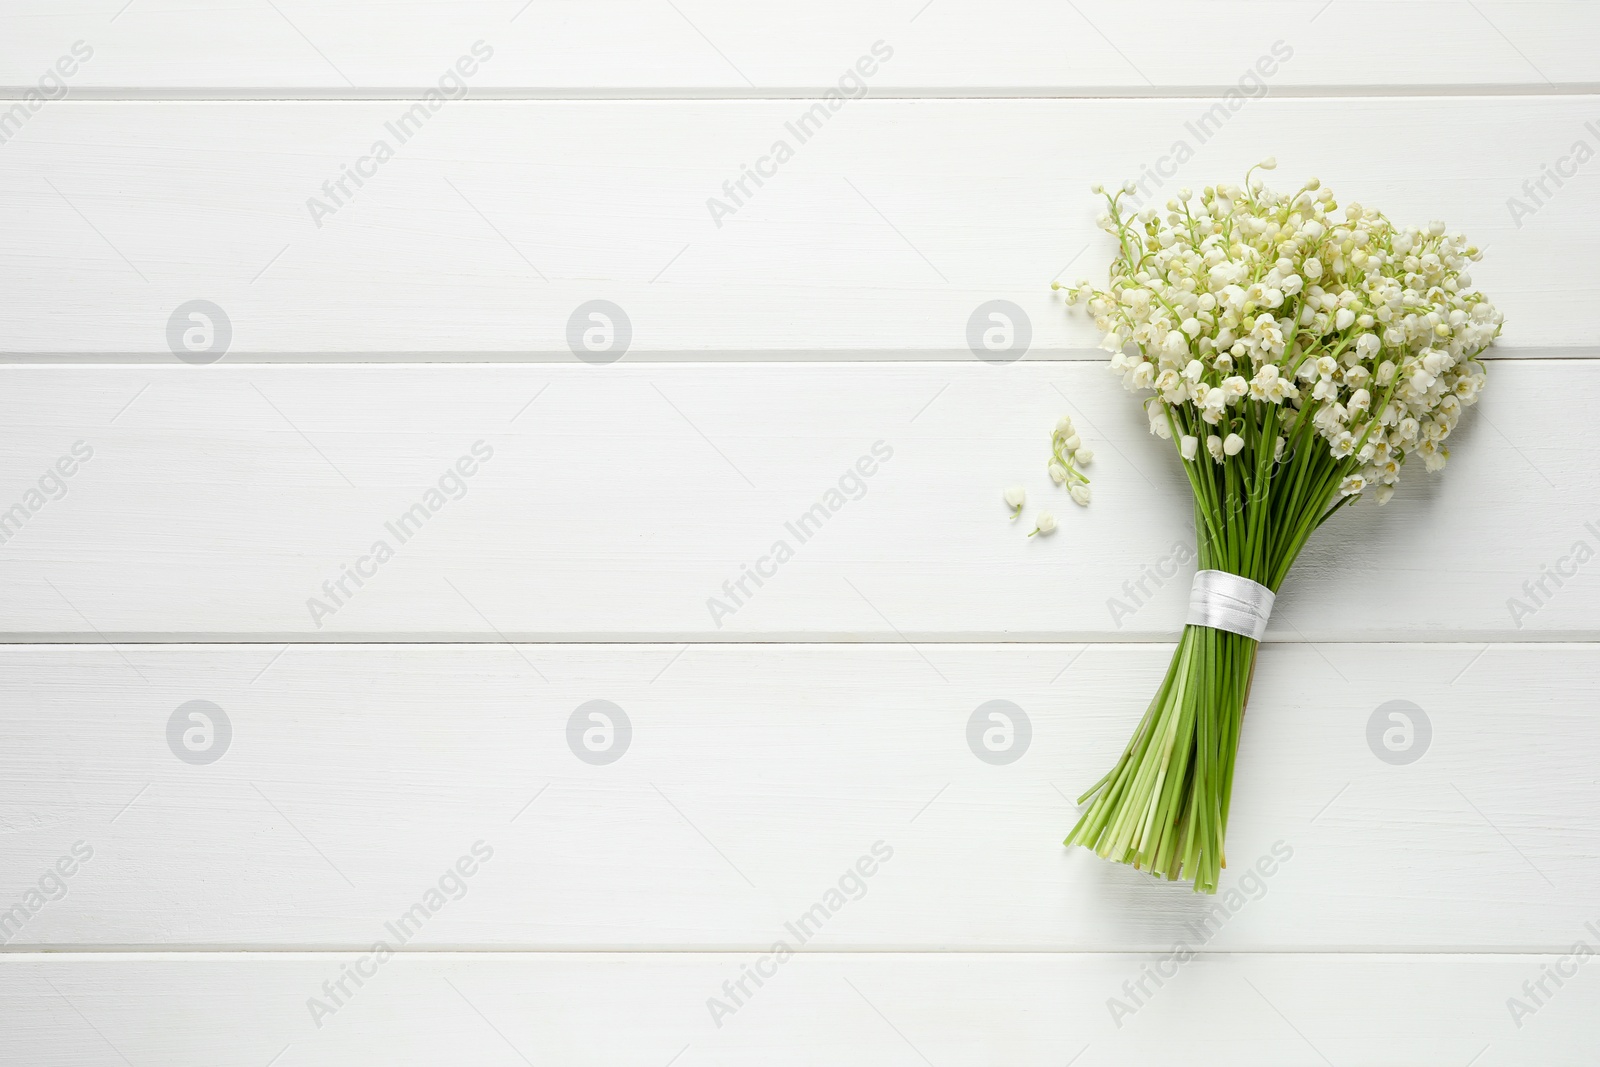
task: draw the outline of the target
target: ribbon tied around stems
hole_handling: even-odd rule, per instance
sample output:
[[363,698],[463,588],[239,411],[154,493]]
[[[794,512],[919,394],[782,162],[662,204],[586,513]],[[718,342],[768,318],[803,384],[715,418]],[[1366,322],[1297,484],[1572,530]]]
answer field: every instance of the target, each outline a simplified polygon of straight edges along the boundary
[[1263,638],[1276,595],[1264,585],[1238,575],[1218,570],[1200,570],[1194,575],[1187,624],[1207,627],[1237,634],[1259,641]]

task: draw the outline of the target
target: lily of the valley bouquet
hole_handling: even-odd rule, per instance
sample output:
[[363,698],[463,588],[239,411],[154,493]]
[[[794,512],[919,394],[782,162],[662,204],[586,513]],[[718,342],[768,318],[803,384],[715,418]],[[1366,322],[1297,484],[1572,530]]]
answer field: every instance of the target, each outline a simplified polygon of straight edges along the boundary
[[1265,189],[1251,168],[1243,184],[1180,192],[1162,211],[1125,209],[1132,185],[1110,194],[1100,223],[1119,243],[1105,290],[1083,283],[1067,290],[1068,303],[1086,303],[1127,388],[1142,394],[1152,433],[1171,441],[1192,488],[1199,563],[1187,622],[1162,684],[1118,763],[1078,801],[1089,804],[1065,842],[1215,893],[1222,865],[1235,758],[1255,657],[1275,595],[1314,530],[1369,492],[1385,504],[1408,460],[1438,471],[1449,457],[1444,442],[1485,384],[1484,367],[1476,358],[1497,338],[1503,316],[1472,286],[1466,265],[1481,254],[1437,221],[1422,229],[1398,227],[1379,213],[1353,203],[1342,210],[1315,178],[1289,194]]

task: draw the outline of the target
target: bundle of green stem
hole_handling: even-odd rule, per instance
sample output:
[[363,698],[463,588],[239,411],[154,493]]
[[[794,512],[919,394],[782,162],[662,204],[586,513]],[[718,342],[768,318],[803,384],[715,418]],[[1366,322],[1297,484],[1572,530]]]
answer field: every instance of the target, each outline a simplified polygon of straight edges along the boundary
[[[1190,624],[1183,631],[1160,688],[1115,767],[1077,801],[1094,799],[1064,843],[1085,845],[1102,856],[1171,878],[1188,877],[1198,891],[1215,892],[1224,862],[1224,842],[1240,731],[1254,671],[1258,642],[1241,634]],[[1261,422],[1246,427],[1240,465],[1197,458],[1183,462],[1193,490],[1199,568],[1241,575],[1276,593],[1310,534],[1353,497],[1339,495],[1340,483],[1361,465],[1353,456],[1340,461],[1310,438],[1311,421],[1302,417],[1280,459],[1274,459],[1279,407],[1252,404]],[[1183,424],[1193,412],[1167,408],[1172,440],[1203,435],[1208,427]]]
[[[1121,200],[1132,188],[1106,196],[1110,208],[1100,222],[1120,246],[1104,291],[1083,282],[1067,291],[1069,303],[1087,302],[1127,388],[1155,393],[1145,401],[1152,432],[1172,441],[1192,489],[1199,568],[1241,576],[1276,594],[1313,531],[1369,488],[1386,503],[1408,455],[1419,455],[1429,470],[1441,469],[1449,453],[1441,445],[1484,385],[1483,365],[1475,359],[1498,335],[1502,318],[1463,270],[1479,253],[1439,223],[1404,230],[1353,203],[1339,220],[1331,193],[1313,178],[1292,194],[1273,194],[1247,173],[1245,186],[1207,188],[1196,203],[1182,190],[1162,218],[1154,209],[1124,216]],[[1197,891],[1216,892],[1222,868],[1236,756],[1259,643],[1252,637],[1204,625],[1186,625],[1159,689],[1116,765],[1078,800],[1088,805],[1065,842],[1170,879],[1189,878]]]

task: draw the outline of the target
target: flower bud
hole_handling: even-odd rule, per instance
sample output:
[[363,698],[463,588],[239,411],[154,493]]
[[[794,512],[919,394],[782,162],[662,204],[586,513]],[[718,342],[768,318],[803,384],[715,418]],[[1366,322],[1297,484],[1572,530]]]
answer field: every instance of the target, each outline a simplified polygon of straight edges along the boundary
[[1083,483],[1077,483],[1070,487],[1069,493],[1074,502],[1081,506],[1086,506],[1090,503],[1091,495],[1090,486]]
[[1037,534],[1049,534],[1057,528],[1057,523],[1053,515],[1049,512],[1042,512],[1037,516],[1036,527],[1028,536],[1033,536]]

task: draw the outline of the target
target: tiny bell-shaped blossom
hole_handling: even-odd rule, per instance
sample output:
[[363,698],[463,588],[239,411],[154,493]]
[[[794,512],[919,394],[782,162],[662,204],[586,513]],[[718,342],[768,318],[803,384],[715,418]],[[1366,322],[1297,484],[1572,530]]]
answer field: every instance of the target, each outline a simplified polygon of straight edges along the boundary
[[1093,461],[1094,455],[1093,451],[1088,448],[1080,447],[1074,452],[1073,459],[1078,466],[1087,466]]
[[1057,523],[1052,513],[1048,512],[1041,512],[1036,519],[1036,528],[1027,536],[1031,537],[1037,534],[1049,534],[1057,528]]
[[1013,509],[1010,517],[1014,520],[1018,516],[1026,501],[1026,489],[1021,486],[1011,486],[1004,491],[1003,496],[1005,503]]
[[1067,478],[1067,472],[1065,468],[1058,463],[1051,463],[1048,468],[1048,472],[1052,482],[1058,485],[1064,484]]
[[1091,498],[1091,491],[1089,485],[1082,483],[1077,483],[1070,487],[1069,492],[1071,497],[1075,503],[1081,506],[1088,506]]
[[[1221,463],[1272,421],[1272,453],[1278,464],[1317,462],[1324,449],[1360,467],[1336,492],[1386,498],[1406,459],[1435,471],[1447,462],[1446,440],[1485,385],[1481,355],[1496,339],[1505,317],[1475,289],[1465,266],[1482,252],[1438,222],[1416,227],[1397,227],[1381,213],[1354,203],[1342,205],[1313,177],[1295,191],[1269,192],[1263,182],[1275,161],[1268,158],[1247,172],[1246,181],[1181,192],[1165,211],[1125,203],[1126,194],[1108,189],[1106,230],[1123,238],[1107,289],[1080,282],[1080,299],[1111,354],[1111,368],[1131,391],[1153,391],[1146,408],[1152,434],[1173,438],[1188,464],[1204,453]],[[1066,423],[1053,436],[1051,462],[1065,469],[1064,487],[1080,482],[1087,451],[1062,445],[1077,433]]]
[[1068,435],[1074,433],[1074,426],[1073,421],[1070,416],[1063,415],[1058,421],[1055,426],[1053,431],[1055,435]]

